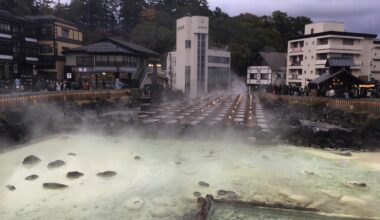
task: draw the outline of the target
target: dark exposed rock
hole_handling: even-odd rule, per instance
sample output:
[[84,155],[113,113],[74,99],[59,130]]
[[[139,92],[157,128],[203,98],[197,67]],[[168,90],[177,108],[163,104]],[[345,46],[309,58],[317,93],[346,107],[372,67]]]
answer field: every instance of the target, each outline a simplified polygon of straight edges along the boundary
[[367,184],[363,182],[345,181],[347,182],[344,182],[344,185],[351,187],[366,188],[367,186]]
[[80,172],[76,171],[72,171],[74,172],[68,172],[66,175],[67,178],[72,179],[76,179],[81,177],[85,175],[84,174]]
[[197,184],[204,187],[208,187],[211,185],[203,181],[201,181]]
[[48,165],[48,167],[49,169],[58,168],[66,164],[64,161],[60,160],[55,160],[57,161],[50,162]]
[[43,183],[43,188],[48,189],[50,189],[55,190],[68,188],[68,186],[63,184],[57,183]]
[[74,153],[70,152],[69,154],[68,152],[68,156],[78,156]]
[[348,151],[344,151],[340,152],[336,152],[337,156],[338,155],[349,157],[352,157],[352,153]]
[[107,171],[103,172],[97,173],[97,176],[102,177],[108,177],[106,178],[112,177],[118,174],[116,173],[118,172],[112,171]]
[[137,160],[141,160],[141,157],[139,156],[135,156],[134,159]]
[[42,160],[37,157],[33,155],[31,155],[27,157],[23,160],[23,165],[27,167],[30,167],[34,166],[40,162],[42,162],[40,161]]
[[6,187],[11,191],[15,191],[16,189],[16,187],[12,185],[7,185]]
[[193,193],[194,196],[198,198],[202,196],[202,194],[201,193],[196,191],[196,192]]
[[39,178],[39,176],[37,175],[29,175],[31,176],[27,176],[25,179],[25,180],[32,181],[33,181]]

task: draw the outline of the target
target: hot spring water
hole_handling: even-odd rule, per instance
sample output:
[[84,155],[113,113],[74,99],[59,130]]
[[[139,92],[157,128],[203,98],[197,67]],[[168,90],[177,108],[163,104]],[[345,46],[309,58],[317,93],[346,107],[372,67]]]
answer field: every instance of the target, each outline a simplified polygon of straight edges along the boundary
[[[218,198],[217,191],[222,189],[233,191],[244,201],[256,200],[266,202],[278,202],[316,208],[326,213],[380,218],[380,153],[367,153],[355,154],[351,157],[345,157],[322,151],[284,146],[251,146],[226,140],[204,142],[169,140],[153,140],[141,138],[121,137],[112,137],[93,134],[77,134],[57,137],[20,148],[0,155],[0,219],[166,219],[181,219],[186,213],[195,214],[197,207],[194,191],[204,195],[211,194]],[[29,169],[22,165],[23,158],[33,154],[43,161]],[[54,182],[68,185],[68,188],[61,190],[49,190],[42,187],[44,182]],[[54,169],[48,169],[46,164],[59,159],[65,161],[67,165]],[[83,177],[73,180],[66,178],[66,172],[77,171],[84,173]],[[95,174],[108,170],[117,172],[116,176],[109,178],[100,178]],[[365,182],[368,187],[358,187],[345,183],[351,181]],[[33,181],[26,181],[25,177],[35,174],[40,177]],[[5,187],[9,184],[15,186],[17,190],[11,191]],[[208,183],[209,187],[199,185],[200,180]],[[74,152],[77,156],[67,155]]]

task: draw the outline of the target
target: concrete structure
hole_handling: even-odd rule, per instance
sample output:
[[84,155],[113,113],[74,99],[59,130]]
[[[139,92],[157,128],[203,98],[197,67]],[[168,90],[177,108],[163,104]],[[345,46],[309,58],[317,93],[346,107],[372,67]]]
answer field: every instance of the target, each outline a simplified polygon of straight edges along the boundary
[[176,51],[168,54],[166,67],[172,84],[173,88],[184,91],[186,95],[192,98],[199,96],[218,89],[226,89],[229,87],[230,79],[230,54],[227,50],[213,49],[209,49],[209,18],[201,16],[188,16],[177,20]]
[[374,43],[372,51],[371,71],[371,77],[376,80],[379,81],[380,81],[380,40],[375,40]]
[[288,42],[288,52],[287,75],[286,81],[288,85],[294,85],[304,87],[312,80],[329,71],[326,67],[326,62],[328,58],[335,57],[349,57],[354,60],[355,66],[351,68],[352,74],[367,83],[372,78],[380,78],[380,74],[372,75],[372,73],[375,69],[371,65],[374,52],[374,40],[377,35],[373,34],[357,33],[345,32],[345,24],[334,22],[321,22],[310,24],[305,26],[305,35],[294,38]]
[[286,53],[274,52],[260,52],[256,56],[252,66],[248,67],[247,74],[247,85],[250,87],[256,87],[264,85],[280,85],[286,83]]

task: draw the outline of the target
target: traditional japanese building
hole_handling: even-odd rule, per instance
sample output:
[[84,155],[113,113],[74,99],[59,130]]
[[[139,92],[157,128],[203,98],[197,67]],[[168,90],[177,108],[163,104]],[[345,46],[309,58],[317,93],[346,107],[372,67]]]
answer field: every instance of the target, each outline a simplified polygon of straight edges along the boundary
[[139,88],[154,62],[158,62],[161,56],[160,54],[146,48],[123,40],[111,38],[104,38],[92,44],[86,45],[79,47],[64,50],[63,54],[66,56],[65,79],[81,84],[88,82],[92,88],[114,88],[116,82],[120,82],[124,86],[131,88]]
[[1,1],[0,2],[0,92],[18,91],[25,90],[32,90],[33,81],[34,81],[37,75],[36,67],[38,63],[38,50],[37,37],[35,29],[35,23],[29,19],[20,16],[16,16],[8,5]]
[[63,50],[77,47],[83,45],[83,35],[79,28],[73,23],[55,16],[49,15],[43,15],[41,16],[27,16],[27,18],[35,22],[37,29],[36,28],[39,48],[39,56],[38,73],[40,79],[57,80],[63,80],[64,76],[65,56],[62,54]]

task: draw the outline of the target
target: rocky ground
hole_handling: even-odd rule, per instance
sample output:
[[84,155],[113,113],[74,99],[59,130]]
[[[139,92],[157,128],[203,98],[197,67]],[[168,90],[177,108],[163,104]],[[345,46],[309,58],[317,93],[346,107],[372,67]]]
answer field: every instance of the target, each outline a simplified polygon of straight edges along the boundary
[[376,150],[380,149],[380,116],[372,115],[360,112],[346,112],[339,110],[329,108],[324,105],[311,105],[289,104],[283,101],[276,101],[270,102],[262,99],[268,118],[277,141],[295,145],[322,148],[346,149],[355,150]]

